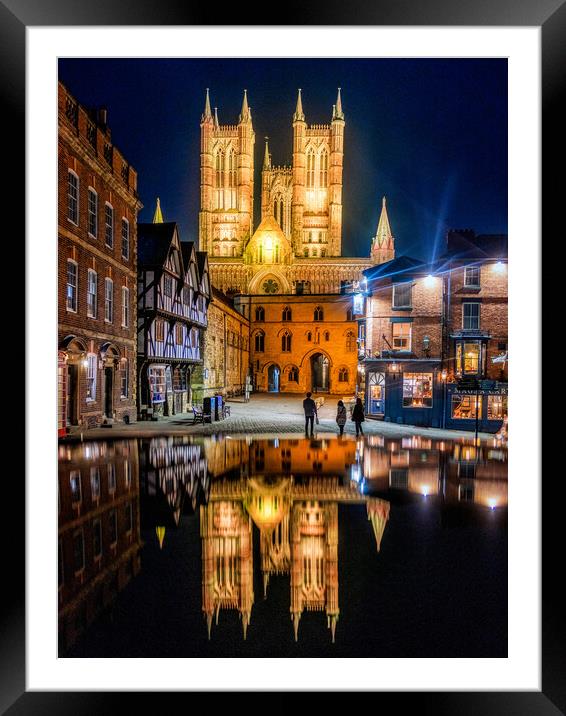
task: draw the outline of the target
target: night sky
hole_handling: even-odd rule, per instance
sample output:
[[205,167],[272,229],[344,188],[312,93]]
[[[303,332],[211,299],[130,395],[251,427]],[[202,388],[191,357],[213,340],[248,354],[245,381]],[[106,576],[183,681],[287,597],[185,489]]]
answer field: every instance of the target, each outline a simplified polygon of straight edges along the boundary
[[367,256],[376,228],[383,194],[386,198],[398,256],[405,253],[428,261],[442,249],[447,228],[473,228],[478,233],[507,233],[507,63],[505,59],[283,59],[233,59],[82,59],[59,60],[59,77],[80,103],[88,107],[106,106],[113,142],[138,172],[138,191],[145,208],[138,214],[141,222],[152,220],[157,195],[160,199],[165,221],[178,221],[182,240],[197,240],[199,201],[199,134],[206,87],[210,88],[212,107],[217,106],[220,124],[237,124],[244,88],[247,88],[255,135],[255,227],[260,221],[260,175],[264,151],[264,137],[268,134],[273,165],[292,163],[292,121],[298,86],[302,91],[306,123],[329,123],[339,85],[346,121],[343,190],[343,256]]

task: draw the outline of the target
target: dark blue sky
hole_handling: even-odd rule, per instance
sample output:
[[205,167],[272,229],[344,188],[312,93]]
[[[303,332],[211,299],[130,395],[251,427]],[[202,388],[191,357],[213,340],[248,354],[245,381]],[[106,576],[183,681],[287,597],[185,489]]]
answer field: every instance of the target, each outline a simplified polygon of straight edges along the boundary
[[260,222],[260,174],[264,149],[264,135],[269,135],[273,164],[292,163],[292,120],[298,87],[303,88],[303,107],[307,123],[329,123],[338,85],[341,89],[346,122],[343,205],[343,255],[368,256],[371,238],[375,233],[382,197],[386,195],[397,251],[425,259],[433,258],[441,247],[447,228],[473,228],[479,233],[507,233],[507,62],[503,59],[289,59],[221,59],[201,59],[65,59],[59,61],[59,77],[80,102],[87,106],[107,106],[113,142],[138,172],[138,190],[144,206],[138,220],[151,222],[157,195],[160,199],[165,219],[179,222],[182,240],[197,239],[199,200],[199,127],[206,87],[210,87],[212,107],[218,106],[220,123],[237,124],[244,87],[247,91],[256,135],[255,174],[255,226]]

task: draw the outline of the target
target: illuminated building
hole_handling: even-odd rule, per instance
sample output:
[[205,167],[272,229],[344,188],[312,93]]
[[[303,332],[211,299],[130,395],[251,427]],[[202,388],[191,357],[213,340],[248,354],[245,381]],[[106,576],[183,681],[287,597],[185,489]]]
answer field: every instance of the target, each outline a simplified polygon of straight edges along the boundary
[[58,424],[60,436],[73,426],[92,427],[115,420],[128,422],[136,416],[136,295],[137,213],[143,207],[137,195],[137,173],[113,143],[105,109],[93,111],[81,106],[60,82],[58,88]]

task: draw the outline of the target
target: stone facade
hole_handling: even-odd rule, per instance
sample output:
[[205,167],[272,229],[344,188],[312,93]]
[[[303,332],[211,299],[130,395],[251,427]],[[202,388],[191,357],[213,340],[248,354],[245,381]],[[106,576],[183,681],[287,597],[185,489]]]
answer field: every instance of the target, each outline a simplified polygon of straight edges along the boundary
[[105,112],[100,110],[96,115],[80,105],[60,82],[58,89],[58,272],[59,406],[59,432],[63,435],[70,426],[93,427],[105,421],[134,419],[136,412],[136,384],[135,375],[136,353],[136,274],[137,246],[136,231],[137,213],[142,207],[137,194],[137,174],[112,143]]
[[292,295],[243,295],[235,297],[235,305],[250,322],[251,339],[250,344],[252,370],[255,391],[303,393],[309,391],[350,397],[355,393],[357,362],[357,324],[351,314],[352,297],[347,295],[320,294],[300,296]]

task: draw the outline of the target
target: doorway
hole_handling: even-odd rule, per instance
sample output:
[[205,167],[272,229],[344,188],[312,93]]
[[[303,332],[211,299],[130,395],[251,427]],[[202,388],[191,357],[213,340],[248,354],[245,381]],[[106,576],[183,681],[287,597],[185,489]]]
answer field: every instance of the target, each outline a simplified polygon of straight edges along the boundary
[[273,392],[278,393],[280,388],[280,370],[279,366],[273,364],[268,367],[268,392]]
[[108,366],[104,368],[105,382],[105,414],[107,418],[113,418],[113,378],[114,370],[112,366]]
[[372,415],[383,416],[385,412],[385,373],[380,372],[370,373],[369,384],[369,413]]
[[323,353],[316,353],[311,358],[312,392],[328,392],[329,388],[329,360]]
[[66,417],[68,426],[78,425],[78,365],[69,363],[67,366],[67,413]]

